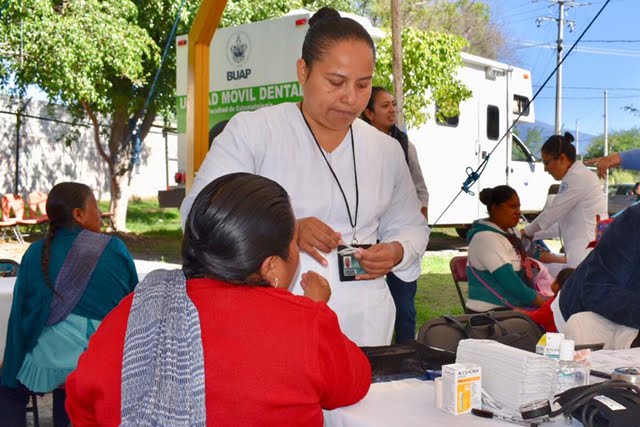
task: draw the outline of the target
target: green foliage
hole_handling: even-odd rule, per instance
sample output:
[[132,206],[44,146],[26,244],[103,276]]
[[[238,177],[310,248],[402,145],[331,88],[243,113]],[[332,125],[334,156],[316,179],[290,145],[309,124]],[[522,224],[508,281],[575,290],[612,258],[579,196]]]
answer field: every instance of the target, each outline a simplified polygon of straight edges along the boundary
[[[150,88],[150,83],[159,65],[162,52],[167,41],[181,1],[177,0],[80,0],[58,1],[34,0],[9,0],[0,22],[0,47],[8,46],[10,54],[2,56],[7,60],[0,62],[0,85],[8,82],[8,75],[14,72],[19,86],[38,85],[53,101],[62,102],[73,109],[86,102],[93,111],[108,115],[119,109],[129,117],[139,113]],[[315,10],[326,5],[342,10],[354,11],[350,0],[265,0],[258,2],[251,0],[229,0],[222,21],[222,27],[281,16],[292,9],[305,8]],[[165,61],[158,83],[151,111],[169,114],[173,111],[175,99],[175,48],[171,48]],[[187,33],[201,2],[186,2],[180,16],[177,34]],[[23,61],[18,57],[21,33],[24,37]]]
[[[416,127],[424,123],[428,118],[426,108],[434,101],[439,108],[439,113],[444,117],[451,117],[459,114],[459,103],[471,96],[471,92],[455,77],[456,69],[462,65],[460,54],[462,47],[467,43],[461,37],[439,33],[431,31],[427,32],[407,27],[402,33],[403,62],[404,112],[407,127]],[[389,34],[377,44],[377,56],[374,84],[388,88],[392,88],[392,57],[391,38]]]
[[[502,27],[494,24],[491,14],[491,9],[485,2],[473,0],[425,0],[412,2],[406,1],[401,3],[401,22],[404,28],[411,27],[426,31],[433,31],[460,36],[467,40],[468,44],[463,48],[467,52],[484,57],[495,59],[512,56],[506,45]],[[391,22],[390,2],[386,0],[373,0],[364,2],[363,9],[367,11],[377,25],[390,26]]]
[[311,11],[315,11],[325,6],[331,7],[337,10],[348,12],[354,12],[353,2],[349,0],[271,0],[265,1],[245,0],[230,0],[227,4],[221,20],[220,27],[234,26],[246,23],[269,19],[281,16],[292,10],[304,8]]
[[609,185],[617,184],[630,183],[634,183],[639,181],[639,174],[635,172],[629,170],[615,169],[611,169],[609,172]]
[[[637,148],[640,148],[640,128],[636,127],[627,130],[615,131],[608,134],[609,153],[619,152]],[[585,158],[589,158],[600,157],[604,155],[604,135],[599,135],[593,139],[591,144],[588,149]]]
[[14,56],[7,66],[14,72],[19,85],[37,84],[51,98],[68,104],[89,103],[97,111],[108,111],[113,101],[112,93],[116,80],[126,80],[132,85],[141,86],[146,82],[148,75],[143,63],[148,62],[156,66],[158,62],[158,50],[153,41],[143,29],[134,24],[139,12],[133,3],[127,0],[100,1],[96,0],[74,1],[59,3],[35,0],[9,1],[1,32],[3,41],[15,50],[20,45],[21,25],[15,25],[22,21],[22,34],[26,36],[23,45],[23,62]]
[[[527,127],[526,131],[523,136],[522,129],[517,126],[513,128],[513,133],[518,136],[527,147],[534,156],[540,157],[540,151],[542,146],[544,142],[543,137],[544,129],[540,127],[536,126],[532,127]],[[518,151],[518,155],[512,159],[515,160],[527,160],[524,155],[519,149]],[[514,149],[514,156],[516,152]]]

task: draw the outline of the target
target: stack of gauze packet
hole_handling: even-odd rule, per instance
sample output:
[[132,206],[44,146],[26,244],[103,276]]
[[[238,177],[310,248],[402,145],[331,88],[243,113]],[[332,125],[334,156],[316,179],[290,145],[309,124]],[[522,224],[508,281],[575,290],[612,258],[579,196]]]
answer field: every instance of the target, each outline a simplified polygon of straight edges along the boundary
[[483,340],[470,339],[460,341],[457,351],[456,363],[474,363],[482,367],[482,384],[483,392],[488,394],[494,400],[500,403],[504,412],[514,415],[520,415],[519,407],[535,400],[548,399],[553,396],[555,389],[557,362],[544,356],[507,346],[491,340]]

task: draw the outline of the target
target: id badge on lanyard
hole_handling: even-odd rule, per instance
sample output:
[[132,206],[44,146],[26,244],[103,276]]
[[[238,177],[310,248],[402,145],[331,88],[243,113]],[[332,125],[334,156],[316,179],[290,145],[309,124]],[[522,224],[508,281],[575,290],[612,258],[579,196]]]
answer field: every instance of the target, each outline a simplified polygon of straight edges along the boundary
[[338,246],[337,254],[340,280],[343,281],[352,281],[356,280],[356,276],[366,274],[368,274],[362,267],[354,255],[358,248],[366,249],[370,247],[370,244],[352,244],[350,245],[342,245]]
[[336,183],[344,200],[351,227],[353,231],[351,244],[338,246],[337,254],[338,260],[340,281],[354,281],[358,275],[368,274],[355,257],[355,253],[358,247],[365,249],[371,246],[370,244],[358,244],[356,236],[359,202],[359,194],[356,163],[355,146],[352,126],[349,127],[353,160],[353,165],[356,199],[354,216],[352,217],[350,207],[346,195],[338,178],[327,158],[314,133],[304,115],[301,102],[300,109],[302,117],[309,131],[315,142],[318,149],[324,160]]

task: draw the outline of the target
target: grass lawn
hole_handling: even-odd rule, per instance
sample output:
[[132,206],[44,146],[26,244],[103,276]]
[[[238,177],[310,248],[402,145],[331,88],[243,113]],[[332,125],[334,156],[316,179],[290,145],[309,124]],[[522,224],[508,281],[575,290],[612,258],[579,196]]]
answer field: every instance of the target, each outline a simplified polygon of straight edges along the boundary
[[[175,208],[160,208],[157,199],[134,199],[129,202],[127,213],[127,233],[116,233],[126,244],[129,250],[136,259],[141,259],[177,263],[181,263],[181,246],[182,234],[179,210]],[[100,202],[100,210],[108,211],[108,203]]]
[[[127,223],[128,233],[117,233],[125,242],[134,258],[141,259],[180,263],[180,250],[182,235],[179,210],[175,208],[159,208],[156,199],[141,200],[132,198],[128,207]],[[423,273],[418,281],[418,288],[416,297],[417,325],[423,324],[426,320],[447,314],[462,314],[462,310],[449,269],[449,261],[453,255],[450,251],[442,252],[428,252],[423,259]],[[456,236],[455,229],[436,229],[432,234],[432,238],[439,236]],[[100,208],[106,211],[108,206],[102,203]]]
[[[449,262],[453,255],[449,253],[448,255],[440,255],[434,252],[430,252],[423,259],[422,270],[422,274],[419,278],[415,302],[417,315],[416,324],[418,328],[421,325],[426,321],[432,318],[450,314],[456,315],[463,314],[463,310],[453,282],[449,268]],[[466,295],[466,284],[463,284],[463,295]]]

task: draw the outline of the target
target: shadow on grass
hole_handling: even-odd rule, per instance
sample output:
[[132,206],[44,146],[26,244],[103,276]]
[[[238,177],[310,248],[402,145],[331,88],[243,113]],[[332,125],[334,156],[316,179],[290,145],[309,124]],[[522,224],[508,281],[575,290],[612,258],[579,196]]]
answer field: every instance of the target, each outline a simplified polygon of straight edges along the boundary
[[[427,321],[433,318],[448,315],[459,315],[463,314],[463,309],[454,284],[451,274],[437,273],[428,273],[420,276],[418,280],[418,287],[415,302],[417,315],[416,322],[416,327],[418,328]],[[462,283],[462,293],[466,299],[467,289],[466,283]]]
[[122,239],[125,244],[134,258],[137,259],[175,263],[181,263],[181,252],[182,234],[181,230],[153,230],[143,233],[113,233],[117,236]]

